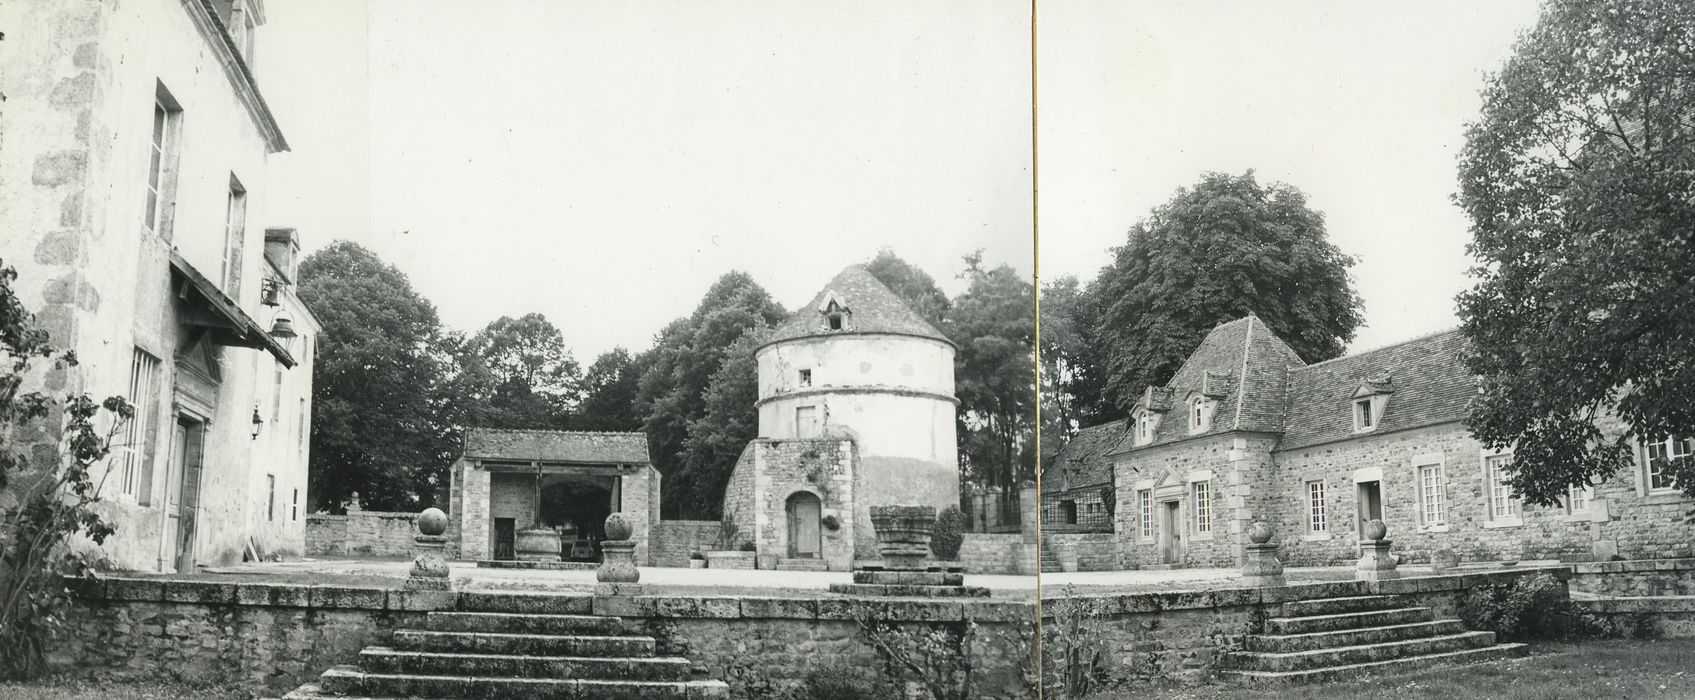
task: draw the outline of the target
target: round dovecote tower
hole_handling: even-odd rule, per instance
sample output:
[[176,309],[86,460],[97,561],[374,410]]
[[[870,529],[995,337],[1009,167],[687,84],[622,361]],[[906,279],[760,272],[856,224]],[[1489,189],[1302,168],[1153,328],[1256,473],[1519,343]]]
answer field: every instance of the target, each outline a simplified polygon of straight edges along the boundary
[[933,505],[939,510],[959,502],[954,371],[955,345],[864,269],[854,265],[842,271],[809,303],[776,328],[772,339],[757,349],[759,437],[773,441],[804,439],[848,439],[854,441],[853,487],[854,543],[860,557],[876,556],[869,514],[871,505]]

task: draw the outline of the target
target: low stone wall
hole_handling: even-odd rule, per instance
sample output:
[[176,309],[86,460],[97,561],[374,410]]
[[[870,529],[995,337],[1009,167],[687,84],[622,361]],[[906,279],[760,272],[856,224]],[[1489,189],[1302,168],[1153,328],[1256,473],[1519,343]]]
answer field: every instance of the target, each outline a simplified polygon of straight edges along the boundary
[[1570,583],[1570,590],[1604,596],[1695,596],[1695,558],[1653,559],[1578,563],[1571,565],[1573,573]]
[[1118,569],[1118,553],[1116,537],[1113,533],[1051,533],[1044,527],[1043,538],[1057,557],[1068,546],[1076,551],[1078,562],[1078,571],[1105,571]]
[[1260,633],[1265,618],[1280,616],[1283,603],[1320,598],[1373,595],[1399,595],[1410,605],[1429,607],[1438,618],[1455,618],[1467,590],[1484,585],[1509,582],[1519,577],[1547,570],[1564,580],[1571,570],[1560,567],[1524,569],[1400,579],[1380,582],[1350,581],[1297,584],[1279,587],[1160,593],[1092,595],[1058,587],[1044,587],[1044,624],[1054,624],[1056,615],[1080,615],[1105,660],[1108,676],[1126,680],[1197,680],[1215,672],[1220,654],[1243,643],[1245,635]]
[[1593,599],[1572,601],[1577,610],[1607,621],[1610,629],[1634,631],[1641,636],[1657,638],[1695,638],[1695,596],[1642,596]]
[[311,556],[366,556],[401,557],[412,556],[418,513],[363,511],[341,515],[313,514],[307,516],[305,531],[306,555]]
[[[874,622],[923,639],[939,632],[968,646],[973,664],[973,699],[1002,700],[1032,696],[1022,684],[1033,638],[1034,607],[1031,601],[963,600],[899,600],[837,596],[790,598],[733,596],[555,595],[485,591],[432,593],[393,589],[247,583],[209,583],[150,578],[105,578],[77,583],[78,597],[67,632],[55,640],[48,655],[56,671],[94,677],[237,682],[254,693],[278,695],[312,680],[332,666],[354,662],[363,646],[385,643],[396,629],[421,626],[427,610],[454,609],[476,597],[506,598],[504,609],[539,613],[620,615],[660,641],[659,653],[683,655],[715,678],[748,680],[750,676],[779,685],[797,687],[811,671],[829,668],[882,671],[894,665],[882,657],[865,626]],[[883,641],[900,641],[881,631]]]
[[1026,561],[1033,553],[1021,534],[1010,534],[964,533],[958,561],[969,574],[998,574],[1007,575],[1034,574],[1034,563]]
[[690,556],[693,552],[704,552],[711,549],[719,536],[720,524],[716,521],[662,520],[654,525],[651,535],[649,551],[651,565],[658,567],[687,567]]

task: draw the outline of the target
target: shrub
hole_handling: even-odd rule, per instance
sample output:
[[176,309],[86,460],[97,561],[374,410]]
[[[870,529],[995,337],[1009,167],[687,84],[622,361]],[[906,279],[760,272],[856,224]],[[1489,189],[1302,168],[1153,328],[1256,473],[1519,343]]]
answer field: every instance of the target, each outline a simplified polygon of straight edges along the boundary
[[[100,545],[113,531],[95,509],[103,479],[96,481],[93,471],[110,453],[113,437],[123,431],[134,410],[123,397],[112,397],[99,404],[86,395],[71,395],[63,402],[64,422],[58,426],[42,425],[54,412],[51,399],[39,393],[18,393],[34,359],[51,359],[56,369],[63,370],[76,364],[74,353],[53,351],[48,334],[36,325],[34,315],[25,310],[12,288],[16,270],[0,266],[0,362],[6,363],[0,378],[0,490],[10,490],[10,498],[0,508],[0,676],[25,679],[44,669],[45,651],[50,640],[63,630],[72,594],[60,577],[85,578],[98,563],[99,552],[87,555],[77,550],[74,542],[81,537]],[[32,465],[17,435],[51,433],[53,427],[62,427],[62,451],[51,464]],[[103,431],[95,426],[102,413],[111,415]]]
[[1562,639],[1578,631],[1577,615],[1564,584],[1548,572],[1539,572],[1516,578],[1512,582],[1480,586],[1469,591],[1462,600],[1461,616],[1471,629],[1492,631],[1505,640]]
[[933,528],[930,547],[939,560],[950,561],[957,560],[962,545],[966,522],[963,511],[956,505],[950,505],[939,514]]

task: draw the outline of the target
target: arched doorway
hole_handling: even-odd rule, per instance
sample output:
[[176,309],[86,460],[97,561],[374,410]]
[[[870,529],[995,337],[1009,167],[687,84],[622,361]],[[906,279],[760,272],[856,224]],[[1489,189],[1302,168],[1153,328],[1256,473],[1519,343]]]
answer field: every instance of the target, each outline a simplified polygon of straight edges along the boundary
[[788,525],[788,558],[794,558],[821,559],[821,502],[817,496],[809,492],[801,491],[793,494],[788,498],[786,509]]

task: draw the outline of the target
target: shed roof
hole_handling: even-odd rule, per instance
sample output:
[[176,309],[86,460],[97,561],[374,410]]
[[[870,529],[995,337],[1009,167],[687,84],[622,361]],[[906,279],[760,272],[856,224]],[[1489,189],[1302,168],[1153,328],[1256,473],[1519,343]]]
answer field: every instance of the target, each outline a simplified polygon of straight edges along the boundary
[[650,464],[646,433],[637,432],[609,432],[530,430],[474,428],[467,434],[464,457],[469,459],[506,460],[603,464]]
[[1042,489],[1048,493],[1113,483],[1112,462],[1108,456],[1126,429],[1128,421],[1121,419],[1081,429],[1052,459],[1044,461]]

